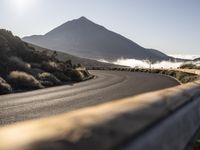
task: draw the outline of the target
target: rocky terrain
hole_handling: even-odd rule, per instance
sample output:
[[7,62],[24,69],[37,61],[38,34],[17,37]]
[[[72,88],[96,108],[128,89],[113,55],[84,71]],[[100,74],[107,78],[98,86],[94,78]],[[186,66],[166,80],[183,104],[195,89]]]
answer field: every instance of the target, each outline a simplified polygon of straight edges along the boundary
[[61,61],[70,60],[75,64],[82,64],[84,67],[89,68],[98,67],[107,68],[118,67],[122,67],[122,66],[109,63],[106,63],[95,60],[90,59],[86,58],[82,58],[77,56],[71,55],[67,53],[66,53],[56,50],[49,49],[45,48],[32,44],[29,43],[30,46],[36,48],[34,49],[43,53],[46,53],[48,55],[52,55],[55,51],[57,55],[55,57],[59,60]]
[[68,59],[62,61],[56,58],[57,54],[56,52],[48,53],[41,51],[37,50],[33,47],[26,43],[22,41],[19,37],[15,36],[9,31],[2,29],[0,31],[0,57],[1,55],[0,64],[0,94],[13,93],[11,92],[25,91],[44,88],[68,83],[81,81],[90,78],[92,75],[80,64],[72,64],[72,60]]

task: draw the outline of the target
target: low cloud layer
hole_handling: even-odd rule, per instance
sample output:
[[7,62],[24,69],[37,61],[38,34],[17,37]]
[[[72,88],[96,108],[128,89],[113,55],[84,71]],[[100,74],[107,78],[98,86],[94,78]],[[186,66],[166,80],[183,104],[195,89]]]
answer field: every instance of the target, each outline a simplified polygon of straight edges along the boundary
[[[177,62],[165,61],[159,62],[152,64],[145,60],[128,59],[125,59],[121,58],[114,62],[110,62],[105,60],[98,60],[101,62],[111,63],[119,65],[127,66],[131,67],[135,68],[133,67],[146,68],[163,68],[168,69],[172,68],[174,69],[180,67],[182,64],[187,63],[193,63],[199,66],[200,62],[191,62],[193,61],[185,62]],[[194,59],[200,57],[200,56],[196,55],[170,55],[177,58],[192,59]]]
[[183,62],[176,62],[164,61],[152,64],[147,61],[142,60],[130,59],[120,59],[115,62],[112,62],[115,64],[127,66],[133,67],[146,68],[167,68],[165,69],[174,68],[178,68],[181,64],[182,66]]
[[173,54],[168,55],[176,58],[187,59],[193,60],[197,58],[200,58],[200,55],[188,55],[174,54]]

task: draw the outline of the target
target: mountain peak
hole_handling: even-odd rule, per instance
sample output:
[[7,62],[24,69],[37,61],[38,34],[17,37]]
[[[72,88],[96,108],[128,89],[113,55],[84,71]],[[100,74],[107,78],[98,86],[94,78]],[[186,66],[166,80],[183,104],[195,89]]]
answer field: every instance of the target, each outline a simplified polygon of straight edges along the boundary
[[89,20],[85,17],[83,16],[77,19],[78,20]]
[[86,22],[92,22],[92,21],[83,16],[79,18],[72,21]]
[[46,48],[55,49],[63,51],[82,57],[94,59],[116,60],[122,57],[124,58],[145,59],[149,59],[157,61],[164,60],[168,60],[169,57],[160,52],[153,50],[146,49],[140,46],[134,42],[116,33],[111,31],[100,25],[99,25],[83,16],[82,17],[69,21],[57,27],[46,34],[42,37],[36,38],[27,38],[23,40]]

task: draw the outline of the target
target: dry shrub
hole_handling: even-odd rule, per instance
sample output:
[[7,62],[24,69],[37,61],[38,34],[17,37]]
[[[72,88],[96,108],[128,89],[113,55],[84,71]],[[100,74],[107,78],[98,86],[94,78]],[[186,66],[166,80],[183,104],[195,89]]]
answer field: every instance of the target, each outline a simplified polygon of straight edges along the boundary
[[13,71],[9,74],[8,78],[13,86],[14,87],[17,89],[29,90],[32,89],[39,89],[44,87],[41,84],[36,78],[29,74],[24,72],[17,71]]
[[10,85],[1,77],[0,78],[0,94],[7,94],[12,92],[12,89]]
[[81,71],[84,76],[85,77],[89,77],[90,75],[89,71],[87,70],[83,70]]
[[40,81],[40,82],[43,86],[48,87],[54,86],[54,83],[53,83],[49,81]]
[[60,72],[54,72],[53,75],[55,76],[60,80],[64,82],[71,81],[71,78],[65,75],[64,73]]
[[187,63],[183,64],[179,67],[182,69],[197,69],[198,67],[194,64],[190,63]]
[[30,70],[29,73],[35,77],[37,78],[38,74],[45,72],[41,69],[37,68],[34,68]]
[[8,65],[10,66],[8,66],[11,70],[15,70],[26,71],[26,72],[30,70],[31,66],[30,64],[25,62],[21,59],[17,57],[13,56],[9,58],[9,62]]
[[63,65],[59,63],[53,61],[49,61],[47,62],[43,62],[42,65],[42,69],[48,72],[54,72],[59,71],[63,71]]
[[69,69],[66,73],[67,76],[72,77],[70,78],[74,81],[82,81],[84,79],[84,75],[81,71],[74,69]]
[[32,69],[33,68],[41,68],[41,64],[37,63],[30,63]]
[[45,72],[38,74],[38,77],[37,77],[40,81],[44,81],[49,83],[47,84],[52,83],[53,85],[57,85],[61,84],[61,81],[56,77],[52,74],[47,72]]

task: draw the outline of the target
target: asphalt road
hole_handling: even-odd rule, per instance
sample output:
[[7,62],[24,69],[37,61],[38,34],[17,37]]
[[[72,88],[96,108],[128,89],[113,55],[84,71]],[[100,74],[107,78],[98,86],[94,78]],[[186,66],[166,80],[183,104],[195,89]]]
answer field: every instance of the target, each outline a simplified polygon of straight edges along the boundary
[[169,77],[156,74],[140,73],[129,72],[107,71],[89,71],[93,74],[98,76],[94,79],[70,85],[49,88],[45,89],[22,93],[13,94],[0,96],[0,124],[4,125],[16,122],[35,118],[39,118],[57,114],[60,113],[69,111],[83,107],[94,105],[105,102],[122,98],[139,94],[146,92],[162,89],[178,85],[179,83],[175,80]]

